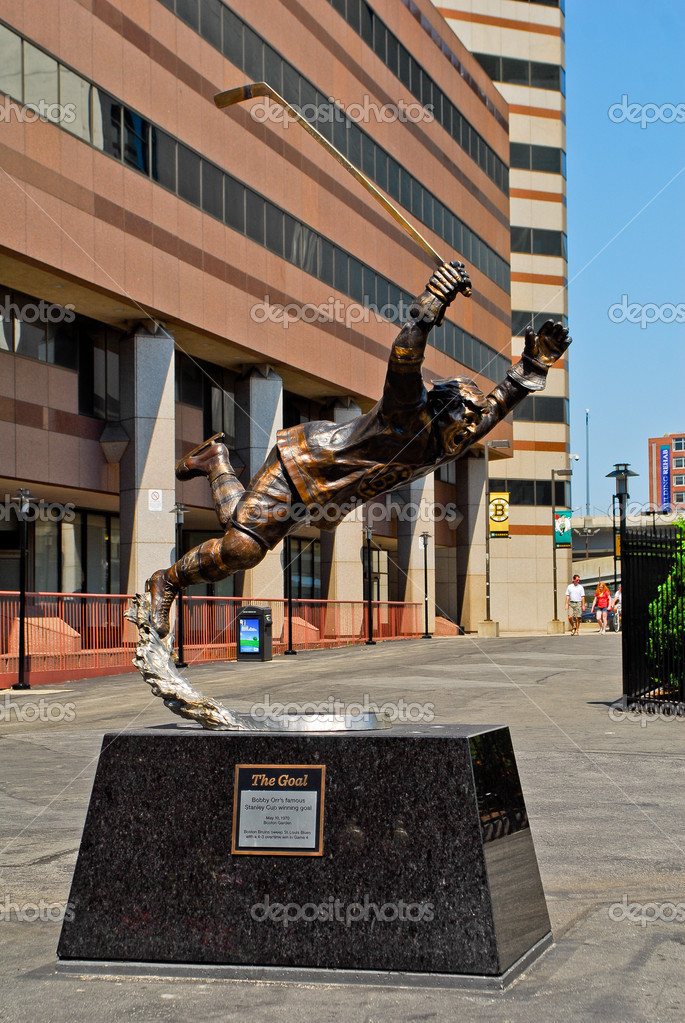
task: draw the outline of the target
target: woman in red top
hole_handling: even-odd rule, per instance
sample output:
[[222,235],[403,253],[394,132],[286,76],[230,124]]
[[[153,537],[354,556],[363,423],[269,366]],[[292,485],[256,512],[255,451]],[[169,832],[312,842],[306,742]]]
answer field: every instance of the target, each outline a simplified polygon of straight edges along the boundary
[[611,606],[611,594],[605,583],[600,582],[596,590],[591,610],[594,612],[596,607],[596,618],[600,628],[600,633],[605,634],[607,630],[607,625],[608,611]]

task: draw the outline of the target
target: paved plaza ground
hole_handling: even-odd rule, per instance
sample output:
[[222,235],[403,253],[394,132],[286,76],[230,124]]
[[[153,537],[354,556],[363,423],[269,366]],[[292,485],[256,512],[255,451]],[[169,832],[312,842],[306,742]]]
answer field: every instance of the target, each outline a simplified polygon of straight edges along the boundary
[[[42,899],[44,918],[66,904],[103,732],[172,722],[172,716],[136,674],[82,681],[20,693],[0,692],[0,1021],[4,1023],[106,1021],[351,1021],[364,1023],[480,1021],[554,1023],[607,1020],[634,1023],[682,1020],[685,955],[685,720],[626,716],[620,709],[620,636],[587,634],[577,637],[521,637],[415,640],[300,654],[263,664],[226,663],[190,668],[187,675],[200,690],[241,711],[265,702],[364,701],[418,704],[438,722],[510,725],[556,944],[504,993],[349,985],[153,979],[91,979],[54,974],[60,923],[31,918]],[[637,904],[628,920],[625,904]]]

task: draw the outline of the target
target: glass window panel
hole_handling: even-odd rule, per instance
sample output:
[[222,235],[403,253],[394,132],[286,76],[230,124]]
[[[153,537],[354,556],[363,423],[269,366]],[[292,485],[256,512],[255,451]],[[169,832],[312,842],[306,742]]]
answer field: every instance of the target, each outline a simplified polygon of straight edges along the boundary
[[180,18],[193,29],[199,30],[199,7],[198,0],[176,0],[176,15]]
[[34,578],[35,591],[43,593],[52,593],[57,592],[59,583],[58,578],[58,572],[59,560],[58,556],[59,544],[59,523],[44,520],[39,517],[35,521],[34,534],[35,569]]
[[224,213],[224,218],[227,225],[242,233],[245,233],[245,187],[235,179],[225,174],[224,179],[225,200]]
[[221,29],[222,7],[220,0],[201,0],[200,11],[200,34],[217,49],[221,50]]
[[349,281],[348,276],[348,268],[349,258],[347,254],[338,249],[334,249],[334,287],[339,291],[345,294],[348,294]]
[[500,80],[501,65],[500,61],[500,57],[481,53],[475,53],[474,55],[478,61],[490,78],[496,81]]
[[362,150],[361,169],[370,179],[375,179],[375,143],[367,134],[361,135]]
[[387,48],[386,64],[393,74],[397,75],[399,68],[399,44],[397,39],[392,33],[388,31],[386,44]]
[[265,81],[270,85],[278,92],[282,94],[283,61],[279,54],[269,46],[265,44],[264,49],[264,67]]
[[388,158],[388,191],[394,198],[399,199],[400,191],[400,168],[398,163],[390,155]]
[[352,298],[360,304],[363,304],[363,269],[361,263],[353,257],[349,257],[349,293]]
[[414,95],[419,96],[420,94],[421,80],[421,68],[417,61],[410,55],[409,59],[410,69],[410,90]]
[[387,63],[387,44],[388,30],[378,18],[373,18],[374,26],[373,48],[375,53],[383,63]]
[[284,213],[284,254],[286,259],[295,265],[298,265],[299,259],[298,241],[299,237],[299,224],[295,219]]
[[22,73],[21,38],[4,26],[0,24],[0,90],[20,102],[22,101]]
[[119,373],[120,367],[119,344],[119,338],[110,327],[107,332],[107,353],[106,370],[107,376],[106,383],[107,419],[118,419],[120,414],[120,384]]
[[354,30],[359,33],[361,24],[360,0],[347,0],[347,21]]
[[502,57],[502,67],[501,80],[509,84],[528,85],[529,83],[530,66],[528,61],[506,57]]
[[335,105],[332,112],[333,120],[332,124],[333,132],[332,141],[335,146],[343,155],[347,155],[348,151],[347,124],[347,118],[342,112],[339,107]]
[[246,24],[243,28],[244,62],[244,69],[249,78],[256,82],[264,80],[263,61],[263,44],[261,40]]
[[389,282],[384,278],[380,276],[376,276],[376,297],[377,309],[380,314],[385,315],[387,319],[389,313],[392,317],[392,312],[387,308],[389,301]]
[[347,143],[348,149],[347,154],[348,158],[355,166],[359,167],[361,159],[361,133],[357,125],[348,119],[347,122]]
[[365,266],[363,268],[362,280],[364,305],[369,306],[376,306],[376,276],[373,270]]
[[[523,169],[530,169],[531,165],[531,146],[527,144],[511,142],[510,147],[510,162],[512,168]],[[548,148],[546,147],[533,147],[536,148]]]
[[408,88],[410,87],[410,60],[408,50],[401,44],[399,44],[399,60],[398,75],[402,83]]
[[151,166],[152,178],[160,184],[174,192],[176,191],[176,141],[170,136],[156,127],[151,128],[151,147],[152,155]]
[[39,304],[36,300],[16,292],[14,298],[15,307],[14,311],[15,315],[14,324],[15,352],[21,355],[47,362],[47,340],[46,323]]
[[525,227],[518,227],[512,226],[511,231],[511,252],[531,253],[531,228]]
[[66,593],[78,593],[83,592],[83,573],[81,548],[82,513],[76,513],[73,522],[62,522],[61,527],[62,585],[62,591]]
[[552,486],[551,481],[544,481],[539,480],[535,481],[530,481],[535,483],[536,501],[537,505],[551,506],[552,502]]
[[103,335],[92,337],[92,390],[93,396],[92,413],[95,417],[104,419],[106,415],[106,341]]
[[292,106],[299,106],[300,102],[300,78],[299,74],[293,66],[286,61],[283,62],[283,96]]
[[[561,232],[537,228],[532,231],[533,249],[533,253],[538,255],[559,256],[563,256],[563,251],[562,236]],[[512,242],[512,251],[522,251],[520,250],[515,250]]]
[[4,289],[0,289],[0,320],[2,324],[0,331],[0,350],[9,351],[13,351],[14,347],[13,311],[12,304],[12,293]]
[[124,107],[123,114],[124,136],[124,162],[128,165],[137,169],[144,173],[149,175],[149,123],[139,115]]
[[362,0],[360,7],[360,33],[362,40],[372,48],[374,44],[374,16],[373,12],[367,3]]
[[60,90],[61,124],[68,131],[86,141],[90,141],[90,84],[82,78],[61,65],[59,71]]
[[117,158],[121,159],[121,121],[122,113],[121,106],[112,97],[93,86],[91,91],[92,101],[92,142],[96,147]]
[[106,593],[108,580],[107,533],[107,521],[105,515],[88,513],[86,517],[86,567],[87,571],[86,592],[91,593]]
[[263,198],[255,193],[251,189],[246,189],[246,234],[255,241],[264,246],[265,234],[265,203]]
[[284,256],[284,244],[283,215],[282,211],[270,203],[266,203],[266,245],[269,250],[281,256]]
[[110,521],[110,593],[117,594],[121,592],[120,568],[120,521],[118,516],[111,516]]
[[302,78],[300,80],[300,113],[306,119],[311,122],[316,121],[317,115],[317,91],[312,84]]
[[226,7],[222,5],[222,50],[227,59],[237,67],[243,69],[243,25],[240,19]]
[[203,210],[219,219],[223,219],[223,174],[220,169],[207,161],[202,160],[202,206]]
[[177,190],[180,197],[199,207],[201,196],[201,159],[198,155],[180,143],[177,143],[177,171],[178,175]]
[[536,145],[531,147],[531,166],[534,171],[554,173],[561,173],[561,151],[556,147],[538,146]]
[[58,105],[58,68],[57,61],[25,41],[24,46],[24,103],[36,107],[43,117],[47,116],[46,107]]
[[557,65],[532,61],[530,66],[531,68],[531,86],[541,88],[555,90],[559,90],[561,86],[561,68]]
[[334,285],[334,246],[327,240],[323,238],[321,240],[320,254],[321,258],[320,262],[319,275],[322,281],[330,285]]
[[64,318],[59,322],[47,322],[47,361],[52,364],[58,365],[66,368],[76,370],[78,366],[78,358],[77,335],[75,327],[75,314],[69,310],[61,310],[53,305],[51,309],[51,318],[61,313]]

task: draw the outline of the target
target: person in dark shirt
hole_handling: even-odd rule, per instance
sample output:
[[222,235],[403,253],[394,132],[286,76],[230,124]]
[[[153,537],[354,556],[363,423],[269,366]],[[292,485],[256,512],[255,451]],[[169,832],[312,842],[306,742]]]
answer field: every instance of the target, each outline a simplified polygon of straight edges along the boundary
[[169,568],[156,571],[147,584],[151,597],[151,621],[161,638],[169,632],[169,610],[179,590],[194,583],[214,582],[258,564],[287,534],[308,519],[323,528],[333,528],[360,501],[366,501],[424,476],[444,464],[460,457],[530,393],[544,388],[549,367],[564,353],[570,342],[566,328],[549,320],[537,332],[527,331],[522,359],[508,370],[505,379],[486,396],[470,378],[460,377],[434,381],[427,391],[421,370],[430,329],[441,324],[447,308],[459,293],[471,294],[471,283],[463,262],[442,263],[410,308],[409,317],[392,346],[382,397],[371,411],[341,426],[331,422],[309,422],[277,432],[277,443],[245,489],[232,470],[223,434],[218,434],[189,452],[178,464],[175,475],[182,480],[207,476],[224,536],[199,545]]

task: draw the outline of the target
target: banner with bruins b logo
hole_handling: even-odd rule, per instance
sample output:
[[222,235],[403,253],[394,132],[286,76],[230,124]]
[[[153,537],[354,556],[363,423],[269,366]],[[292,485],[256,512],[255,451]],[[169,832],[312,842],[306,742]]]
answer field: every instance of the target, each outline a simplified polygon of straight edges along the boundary
[[509,537],[509,492],[490,492],[489,499],[489,523],[490,537]]

